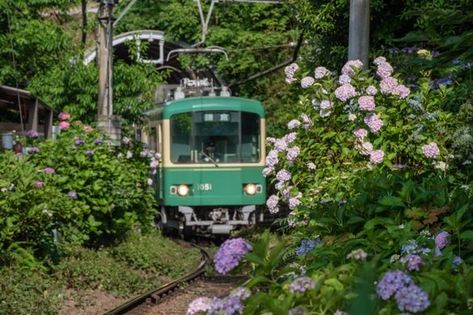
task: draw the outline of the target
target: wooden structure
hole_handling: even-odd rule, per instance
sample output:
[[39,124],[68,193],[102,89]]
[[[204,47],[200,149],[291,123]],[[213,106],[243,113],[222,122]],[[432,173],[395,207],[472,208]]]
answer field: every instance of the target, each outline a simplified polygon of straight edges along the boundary
[[38,98],[33,95],[28,91],[7,86],[0,85],[0,134],[5,135],[14,131],[18,133],[26,132],[33,130],[37,132],[40,137],[48,138],[52,138],[53,109],[48,106]]

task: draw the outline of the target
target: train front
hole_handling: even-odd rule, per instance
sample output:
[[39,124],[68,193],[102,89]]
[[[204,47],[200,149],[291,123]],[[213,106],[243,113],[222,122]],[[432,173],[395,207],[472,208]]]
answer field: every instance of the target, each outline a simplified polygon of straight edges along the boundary
[[233,97],[196,97],[169,102],[163,109],[163,161],[161,188],[163,218],[166,222],[189,234],[200,232],[216,234],[228,234],[234,227],[252,225],[257,221],[257,206],[265,203],[265,179],[262,175],[265,158],[265,124],[264,109],[261,103],[253,100]]

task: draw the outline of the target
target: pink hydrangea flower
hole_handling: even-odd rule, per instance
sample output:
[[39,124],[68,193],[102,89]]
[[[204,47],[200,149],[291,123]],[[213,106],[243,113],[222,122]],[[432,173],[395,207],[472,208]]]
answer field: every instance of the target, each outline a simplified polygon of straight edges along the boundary
[[326,76],[330,75],[330,71],[324,67],[317,67],[314,72],[314,78],[316,79],[320,79]]
[[91,126],[87,125],[83,127],[84,132],[88,133],[94,130],[93,129]]
[[47,167],[44,169],[44,173],[47,174],[51,174],[55,173],[55,169],[51,167]]
[[307,76],[303,78],[302,77],[301,83],[301,87],[305,89],[306,88],[310,87],[315,81],[315,79],[313,77]]
[[375,114],[372,114],[364,118],[364,122],[367,124],[370,129],[371,132],[376,133],[380,130],[383,125],[383,121]]
[[384,94],[396,94],[397,92],[398,83],[397,79],[396,79],[392,77],[386,77],[381,80],[380,85],[381,92]]
[[422,147],[422,151],[425,157],[430,158],[436,158],[439,154],[440,152],[438,147],[436,143],[434,142],[430,142],[432,143],[427,144]]
[[356,71],[353,69],[362,69],[360,68],[364,65],[363,64],[360,60],[350,60],[343,66],[342,70],[342,74],[345,74],[351,76]]
[[338,99],[342,101],[346,101],[351,98],[355,97],[357,94],[357,93],[354,87],[350,84],[346,84],[339,86],[335,91],[334,93],[337,98]]
[[330,109],[334,106],[333,105],[331,101],[327,100],[322,100],[320,103],[320,108],[325,110]]
[[380,56],[376,58],[375,58],[373,62],[376,65],[380,65],[378,64],[383,63],[387,62],[386,58],[381,56]]
[[373,111],[375,108],[375,101],[373,96],[361,96],[358,100],[359,108],[364,111]]
[[35,181],[34,185],[36,189],[37,188],[40,189],[44,187],[44,182],[40,181]]
[[366,129],[362,128],[360,128],[356,129],[353,133],[358,139],[362,139],[366,137],[368,135],[368,131]]
[[376,95],[378,91],[376,87],[372,85],[371,85],[366,88],[366,92],[367,94],[372,96]]
[[395,89],[394,94],[400,96],[400,98],[404,98],[403,99],[410,95],[410,89],[404,85],[400,84],[402,85],[398,85]]
[[379,63],[378,64],[377,75],[383,79],[391,76],[393,71],[393,69],[391,65],[387,62],[381,62]]
[[67,120],[71,118],[69,117],[71,117],[69,113],[61,112],[58,116],[59,119],[62,120]]
[[59,125],[58,123],[60,129],[63,130],[65,130],[69,128],[70,127],[70,123],[66,121],[61,121],[60,123],[59,121]]
[[370,153],[370,162],[373,164],[379,164],[383,162],[384,158],[384,152],[381,150],[375,150]]
[[341,74],[343,75],[340,75],[338,83],[342,85],[346,84],[351,83],[351,79],[352,80],[350,76],[346,74]]

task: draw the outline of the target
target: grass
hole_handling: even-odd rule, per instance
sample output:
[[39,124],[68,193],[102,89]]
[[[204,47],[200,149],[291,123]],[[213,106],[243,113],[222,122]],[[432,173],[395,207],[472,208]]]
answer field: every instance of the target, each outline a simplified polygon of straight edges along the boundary
[[[45,270],[34,270],[17,266],[0,266],[0,314],[57,314],[64,299],[64,292],[71,289],[80,292],[95,290],[105,291],[117,297],[129,297],[140,294],[169,280],[177,278],[197,266],[200,261],[200,254],[198,250],[193,248],[185,248],[155,232],[151,234],[143,235],[136,233],[129,236],[125,241],[114,247],[96,250],[79,247],[70,247],[67,256],[55,267],[55,271],[48,274]],[[77,298],[83,297],[78,293]]]

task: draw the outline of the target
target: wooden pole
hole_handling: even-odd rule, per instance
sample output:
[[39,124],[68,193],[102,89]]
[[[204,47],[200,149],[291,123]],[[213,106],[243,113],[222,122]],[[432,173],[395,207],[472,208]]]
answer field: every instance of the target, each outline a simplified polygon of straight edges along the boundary
[[348,60],[358,60],[362,61],[365,67],[368,65],[369,45],[370,14],[369,11],[369,0],[350,0],[350,8],[349,31]]

